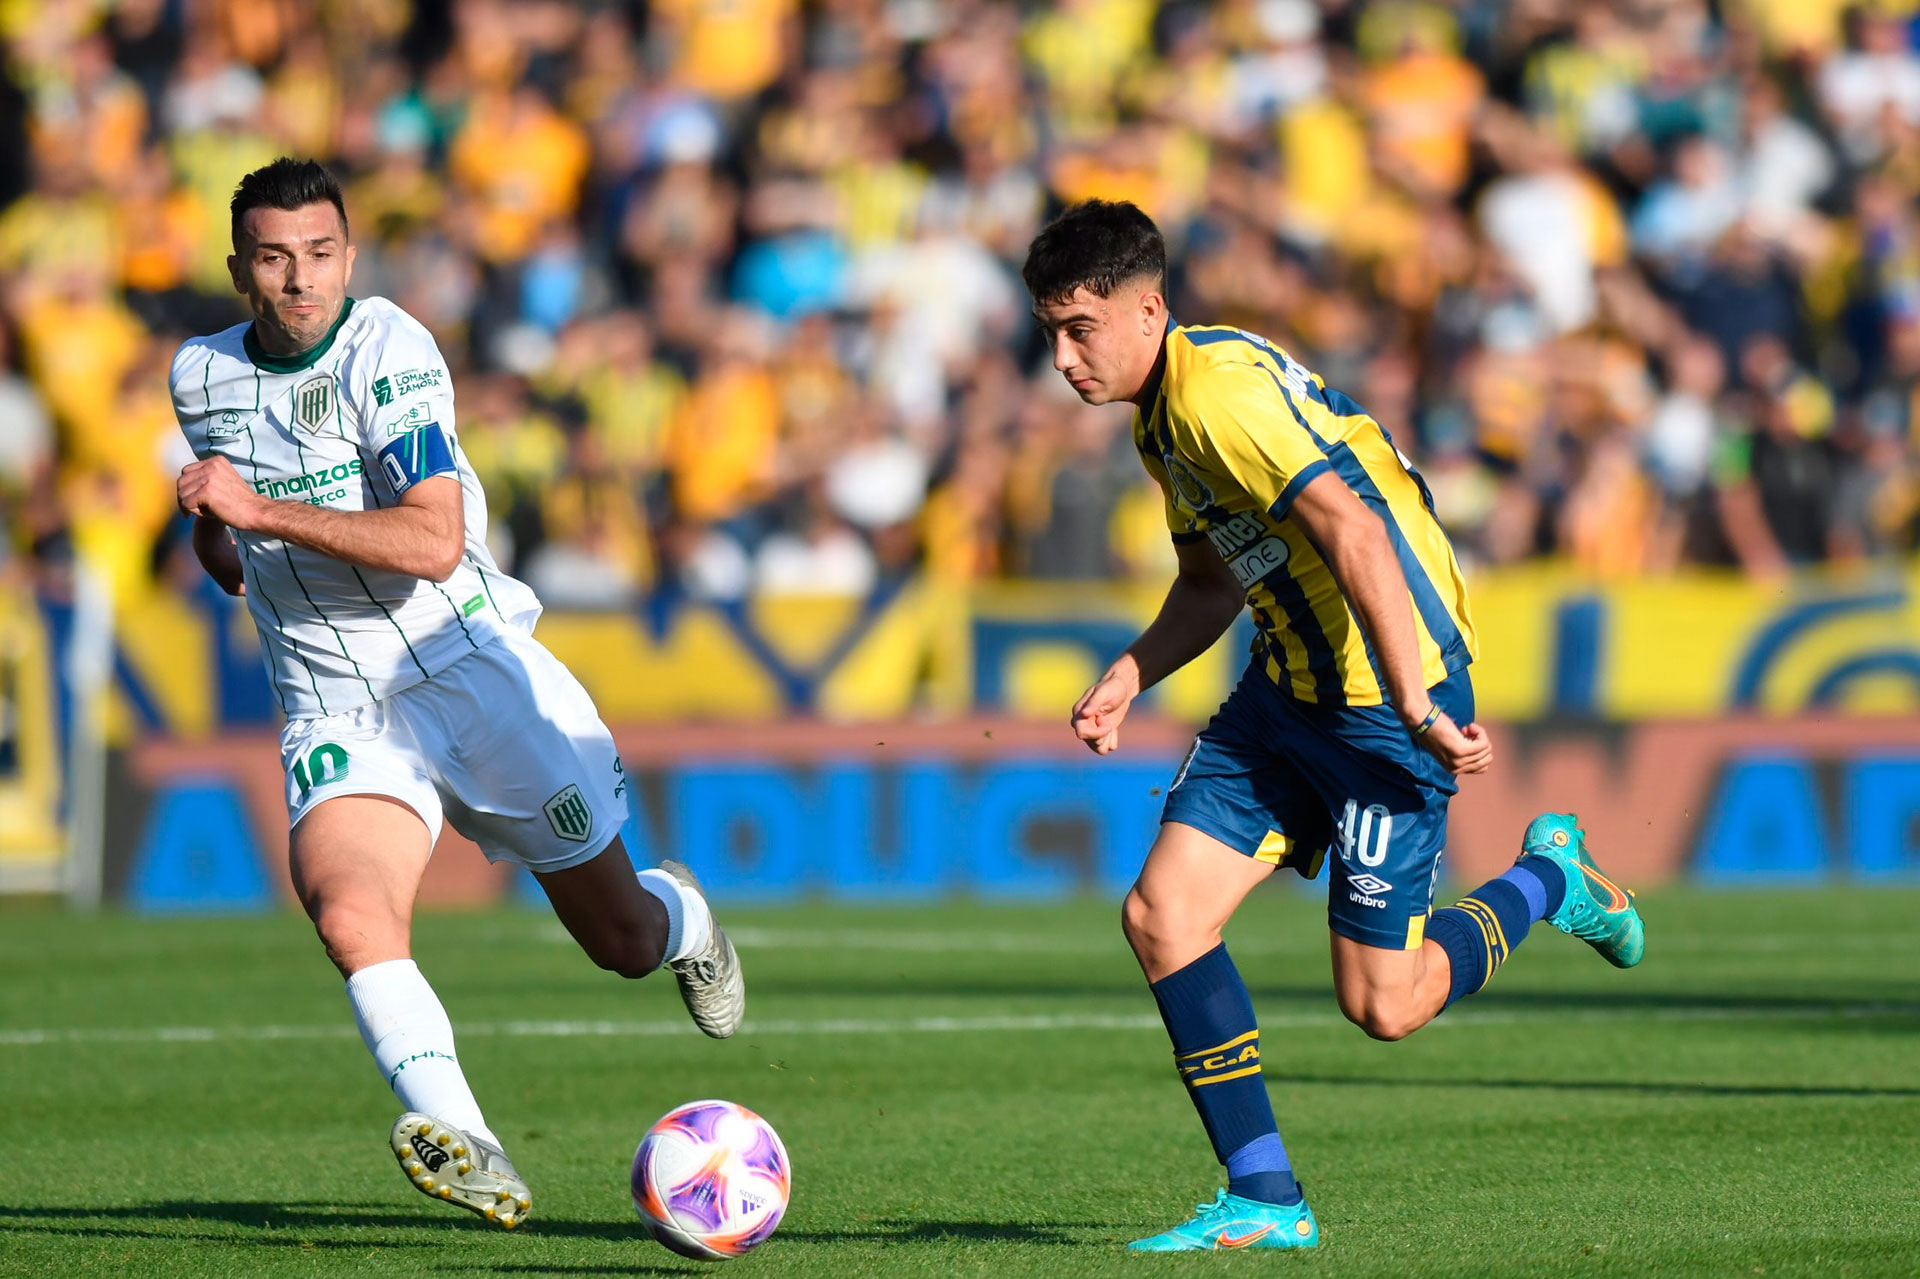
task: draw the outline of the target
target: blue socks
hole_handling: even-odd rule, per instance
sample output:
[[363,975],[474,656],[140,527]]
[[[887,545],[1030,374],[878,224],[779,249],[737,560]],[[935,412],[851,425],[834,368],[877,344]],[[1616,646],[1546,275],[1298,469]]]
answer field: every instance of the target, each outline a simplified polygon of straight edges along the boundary
[[[1261,1071],[1258,1025],[1246,987],[1223,944],[1150,986],[1173,1045],[1175,1063],[1220,1162],[1227,1168],[1229,1194],[1277,1204],[1295,1204],[1303,1199],[1276,1123]],[[1567,890],[1564,872],[1554,860],[1530,855],[1455,905],[1435,912],[1427,921],[1425,935],[1448,952],[1452,974],[1447,1004],[1482,988],[1532,925],[1558,908]]]
[[1175,1064],[1212,1143],[1217,1158],[1228,1170],[1230,1194],[1278,1204],[1298,1203],[1302,1198],[1278,1130],[1261,1072],[1258,1027],[1246,987],[1223,944],[1150,986],[1174,1047]]
[[1524,938],[1530,926],[1558,908],[1566,892],[1565,876],[1559,864],[1548,858],[1529,854],[1503,875],[1492,880],[1451,907],[1434,912],[1427,922],[1425,936],[1443,947],[1451,962],[1451,983],[1446,1006],[1483,988],[1511,952]]
[[1229,1192],[1244,1198],[1280,1204],[1298,1203],[1303,1196],[1292,1172],[1289,1160],[1279,1133],[1275,1131],[1258,1137],[1230,1154],[1225,1161],[1229,1179]]

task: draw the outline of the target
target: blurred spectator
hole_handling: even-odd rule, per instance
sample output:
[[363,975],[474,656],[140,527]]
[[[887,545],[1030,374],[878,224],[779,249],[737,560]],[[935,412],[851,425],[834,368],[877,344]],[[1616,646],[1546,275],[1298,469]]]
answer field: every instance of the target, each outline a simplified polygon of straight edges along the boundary
[[0,324],[0,506],[10,514],[19,512],[23,498],[46,479],[54,458],[54,437],[49,417],[33,384],[14,370],[14,351],[7,328]]
[[1677,144],[1670,178],[1656,182],[1645,194],[1631,221],[1634,248],[1669,275],[1696,275],[1707,253],[1741,214],[1741,202],[1725,152],[1708,139],[1694,135]]
[[689,393],[669,424],[664,453],[675,513],[696,526],[729,519],[772,493],[778,451],[779,406],[774,382],[767,367],[769,334],[763,322],[749,312],[737,311],[726,315],[713,333]]
[[1480,566],[1553,555],[1617,576],[1706,561],[1767,575],[1819,560],[1911,552],[1920,533],[1920,222],[1920,67],[1908,5],[1845,6],[1838,0],[1072,0],[1016,6],[1003,0],[678,0],[632,9],[536,0],[122,3],[12,6],[0,14],[7,51],[0,207],[0,509],[17,552],[92,558],[124,598],[158,586],[153,563],[177,538],[167,498],[180,458],[156,392],[173,342],[242,319],[227,276],[227,201],[239,175],[284,150],[321,155],[349,184],[358,292],[390,295],[432,327],[457,370],[462,446],[487,487],[500,554],[557,603],[620,608],[647,591],[731,600],[755,590],[859,595],[916,572],[956,585],[1009,573],[1064,578],[1166,574],[1170,560],[1158,499],[1134,461],[1125,410],[1088,411],[1064,392],[1035,339],[1015,271],[1044,213],[1090,194],[1138,199],[1168,232],[1175,314],[1264,332],[1372,410],[1421,469],[1464,558]]

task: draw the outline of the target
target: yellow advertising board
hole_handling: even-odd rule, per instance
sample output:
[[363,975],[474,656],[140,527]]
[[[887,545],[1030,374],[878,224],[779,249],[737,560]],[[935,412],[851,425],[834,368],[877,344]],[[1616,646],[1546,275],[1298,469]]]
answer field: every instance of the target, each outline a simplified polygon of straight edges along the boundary
[[[916,579],[870,599],[781,598],[726,605],[653,602],[630,611],[546,614],[538,635],[578,674],[611,722],[752,721],[792,715],[852,721],[978,713],[1056,718],[1159,607],[1161,584],[1002,583],[961,590]],[[1818,574],[1768,583],[1706,572],[1602,585],[1550,565],[1481,574],[1473,584],[1473,607],[1482,647],[1474,675],[1482,715],[1505,723],[1554,717],[1617,720],[1710,718],[1728,714],[1790,715],[1809,710],[1898,715],[1920,707],[1920,592],[1911,566],[1869,575]],[[116,741],[152,732],[197,739],[218,727],[271,721],[253,635],[237,601],[189,602],[164,594],[123,614],[113,724]],[[1208,654],[1151,694],[1151,705],[1176,719],[1204,720],[1232,685],[1251,635],[1244,621]]]

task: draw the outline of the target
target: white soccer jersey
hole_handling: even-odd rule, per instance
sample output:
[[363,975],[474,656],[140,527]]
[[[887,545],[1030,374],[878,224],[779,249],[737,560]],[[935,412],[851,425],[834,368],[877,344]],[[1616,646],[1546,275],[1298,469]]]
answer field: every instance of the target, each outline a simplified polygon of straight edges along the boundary
[[176,415],[196,457],[225,456],[262,495],[352,512],[394,505],[406,488],[432,474],[456,474],[464,490],[465,552],[451,579],[443,583],[361,567],[270,537],[235,529],[251,609],[269,677],[289,719],[331,715],[386,698],[431,676],[510,629],[530,631],[541,607],[529,588],[498,570],[485,544],[487,514],[484,493],[456,440],[452,378],[427,329],[385,298],[348,301],[335,328],[311,352],[288,359],[273,358],[251,343],[250,322],[186,342],[174,358],[169,381]]

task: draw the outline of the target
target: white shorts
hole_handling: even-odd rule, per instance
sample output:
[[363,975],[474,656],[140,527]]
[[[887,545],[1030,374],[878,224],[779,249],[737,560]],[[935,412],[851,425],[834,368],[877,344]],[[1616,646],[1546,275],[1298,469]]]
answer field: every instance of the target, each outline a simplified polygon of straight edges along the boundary
[[290,720],[283,730],[281,746],[291,827],[328,798],[359,794],[387,795],[416,811],[437,842],[444,816],[491,861],[507,860],[544,873],[584,863],[607,848],[627,818],[626,779],[612,738],[584,688],[560,662],[531,636],[516,629],[432,676],[386,699],[332,716]]

